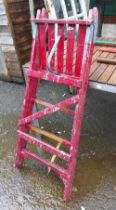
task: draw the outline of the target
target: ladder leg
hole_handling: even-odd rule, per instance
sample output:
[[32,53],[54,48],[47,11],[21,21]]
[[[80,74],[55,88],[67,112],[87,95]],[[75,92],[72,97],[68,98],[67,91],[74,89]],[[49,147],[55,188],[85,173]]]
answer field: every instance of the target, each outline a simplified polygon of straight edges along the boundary
[[77,157],[79,144],[80,138],[80,132],[81,128],[82,120],[84,105],[85,97],[83,96],[81,96],[79,104],[76,105],[75,109],[75,113],[74,117],[72,133],[71,142],[70,152],[71,158],[70,162],[68,163],[67,174],[68,174],[66,179],[64,181],[65,188],[64,189],[64,200],[69,200],[71,199],[72,189],[73,191],[74,178],[76,166]]
[[[71,197],[73,189],[74,181],[74,177],[76,165],[76,156],[75,159],[72,155],[72,161],[70,163],[68,168],[67,179],[65,179],[64,184],[64,200],[67,201],[71,199]],[[76,152],[75,157],[77,153],[77,152],[75,151]]]
[[[33,108],[34,103],[31,100],[31,98],[35,98],[37,90],[38,84],[38,79],[34,78],[29,78],[29,80],[27,82],[26,90],[24,99],[23,108],[21,119],[23,119],[23,118],[28,116],[31,115]],[[21,157],[21,153],[22,149],[26,148],[26,143],[27,145],[26,141],[21,138],[20,137],[17,141],[16,150],[15,154],[14,167],[21,168],[23,165],[23,158]],[[23,126],[19,129],[22,131],[26,133],[28,132],[28,129],[24,126]]]

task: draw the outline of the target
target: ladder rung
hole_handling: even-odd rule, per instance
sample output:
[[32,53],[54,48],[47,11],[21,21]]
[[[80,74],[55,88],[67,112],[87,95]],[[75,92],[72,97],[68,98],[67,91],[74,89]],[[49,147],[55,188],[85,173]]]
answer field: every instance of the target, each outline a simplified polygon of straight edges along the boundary
[[47,131],[34,127],[30,125],[26,125],[27,128],[38,133],[47,137],[57,142],[64,144],[66,146],[70,147],[71,145],[71,143],[67,140],[60,137]]
[[[39,99],[32,98],[32,100],[31,98],[32,102],[45,106],[45,107],[49,107],[53,105],[54,104],[51,104],[47,102],[43,101]],[[74,115],[74,111],[73,111],[69,109],[63,108],[65,109],[60,109],[60,111],[70,114],[70,115]]]
[[24,148],[21,152],[20,158],[21,157],[22,158],[27,157],[31,158],[44,165],[51,168],[53,170],[58,173],[59,173],[62,178],[66,178],[67,177],[67,173],[65,169],[63,169],[57,165],[49,162],[49,160],[47,160],[38,156],[37,155],[30,152],[25,149]]
[[69,161],[70,159],[70,155],[66,153],[65,152],[55,148],[52,146],[46,143],[41,141],[41,140],[34,138],[36,137],[30,136],[30,135],[19,130],[18,129],[17,134],[21,139],[22,137],[25,141],[29,141],[28,142],[40,147],[40,148],[53,154],[66,161]]
[[58,83],[61,84],[63,84],[71,86],[80,88],[82,84],[82,80],[79,79],[81,78],[73,77],[72,77],[68,75],[64,74],[60,75],[56,75],[51,73],[49,73],[46,71],[36,71],[32,69],[29,69],[27,72],[28,76],[30,76],[36,78],[45,80]]

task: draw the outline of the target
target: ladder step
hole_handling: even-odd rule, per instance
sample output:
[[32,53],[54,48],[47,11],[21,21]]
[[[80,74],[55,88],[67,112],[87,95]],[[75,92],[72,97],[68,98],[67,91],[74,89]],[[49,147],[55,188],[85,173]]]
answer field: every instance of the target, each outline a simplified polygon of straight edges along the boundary
[[[50,107],[51,106],[55,104],[51,104],[42,100],[34,98],[32,98],[31,101],[37,104],[42,105],[46,107]],[[74,116],[74,111],[66,108],[62,109],[59,110],[66,113],[67,113],[73,116]]]
[[57,165],[50,162],[48,162],[50,161],[44,158],[42,158],[33,153],[32,153],[25,149],[24,148],[21,152],[20,157],[23,158],[27,157],[31,158],[44,165],[50,168],[56,172],[60,174],[61,178],[66,178],[67,177],[67,173],[65,169],[62,168]]
[[48,137],[48,138],[60,143],[66,145],[64,146],[70,147],[71,145],[71,143],[67,140],[60,137],[56,135],[42,129],[37,128],[33,126],[27,124],[26,127],[31,130],[47,137]]
[[46,143],[41,141],[41,140],[34,138],[36,137],[30,136],[30,135],[19,130],[18,129],[17,134],[21,139],[22,137],[25,141],[29,141],[28,142],[40,147],[40,148],[53,154],[54,155],[58,156],[60,158],[66,161],[70,161],[70,155],[66,153],[65,152],[53,147],[53,146],[50,145]]
[[82,80],[79,79],[81,78],[74,77],[70,78],[72,77],[65,74],[60,75],[56,75],[51,73],[49,73],[46,71],[36,71],[32,69],[30,69],[28,70],[27,71],[28,76],[36,78],[45,80],[58,83],[60,84],[64,84],[66,85],[80,88],[82,84]]

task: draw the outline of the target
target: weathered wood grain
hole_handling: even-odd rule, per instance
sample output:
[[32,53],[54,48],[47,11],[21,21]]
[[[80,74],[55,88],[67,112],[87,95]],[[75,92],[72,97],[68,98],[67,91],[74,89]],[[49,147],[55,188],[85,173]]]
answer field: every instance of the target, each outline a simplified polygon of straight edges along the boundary
[[100,57],[102,58],[97,58],[97,62],[102,63],[109,64],[116,65],[116,59],[106,58]]
[[114,71],[116,67],[113,65],[109,65],[103,73],[99,78],[98,81],[102,83],[107,83]]
[[115,70],[108,81],[108,84],[115,85],[116,85],[116,67]]

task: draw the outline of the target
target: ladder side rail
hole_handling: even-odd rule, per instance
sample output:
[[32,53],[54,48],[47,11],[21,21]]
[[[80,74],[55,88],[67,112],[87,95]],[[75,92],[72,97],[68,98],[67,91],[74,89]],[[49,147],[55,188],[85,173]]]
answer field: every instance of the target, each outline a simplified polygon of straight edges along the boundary
[[[24,98],[22,111],[21,118],[22,119],[32,114],[34,103],[35,102],[31,101],[31,98],[35,98],[38,86],[38,78],[34,78],[30,77],[27,80],[26,89]],[[26,144],[28,143],[21,138],[18,138],[16,148],[15,158],[14,162],[14,166],[20,168],[23,166],[23,157],[21,160],[20,155],[21,151],[26,148]],[[38,47],[37,45],[39,44],[38,42],[38,38],[37,29],[35,35],[33,42],[33,44],[32,48],[30,62],[31,60],[30,68],[34,68],[35,67],[36,72],[38,68],[38,67],[37,63],[34,61],[36,57],[38,50],[37,51]],[[38,11],[36,19],[41,18],[39,17],[43,18],[46,13],[44,9],[43,10],[42,17],[40,11]],[[27,133],[29,129],[24,126],[22,127],[19,126],[21,131]]]
[[77,157],[79,144],[80,140],[80,135],[82,123],[82,119],[84,110],[85,101],[87,90],[88,81],[90,69],[91,62],[92,60],[92,56],[94,45],[94,25],[92,24],[91,26],[87,26],[85,43],[83,55],[84,55],[83,57],[81,71],[81,75],[83,78],[82,86],[79,90],[78,95],[79,93],[79,103],[76,105],[74,118],[73,123],[73,127],[71,139],[71,143],[70,152],[69,152],[72,158],[71,159],[68,164],[67,175],[68,173],[68,178],[64,179],[65,188],[64,193],[64,199],[67,200],[71,199],[71,195],[73,187],[74,177],[75,172],[76,164]]

